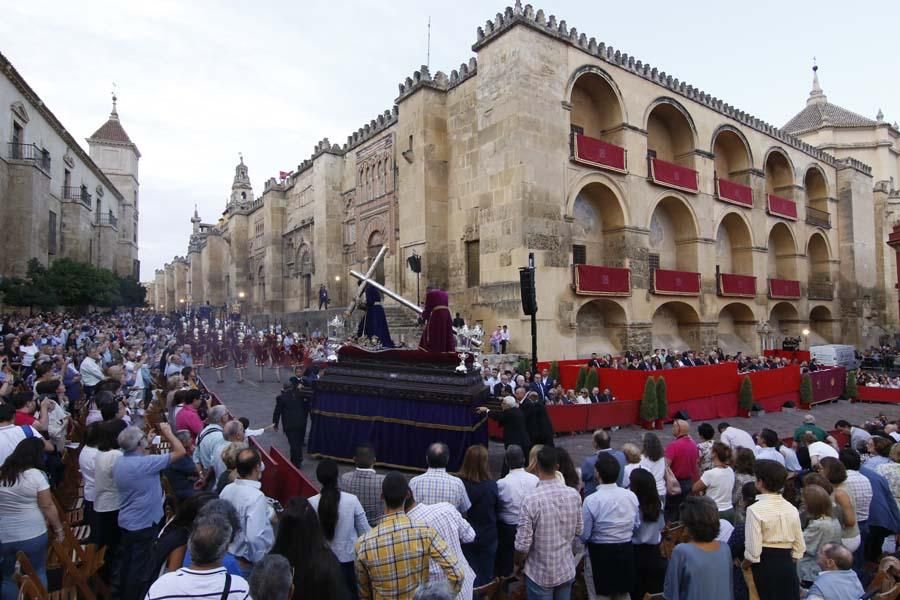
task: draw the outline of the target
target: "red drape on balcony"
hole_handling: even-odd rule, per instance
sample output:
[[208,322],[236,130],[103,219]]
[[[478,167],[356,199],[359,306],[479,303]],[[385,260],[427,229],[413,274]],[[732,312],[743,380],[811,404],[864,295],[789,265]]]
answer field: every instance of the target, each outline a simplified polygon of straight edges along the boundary
[[654,269],[653,276],[654,292],[658,294],[677,295],[699,295],[700,291],[700,274],[695,272],[677,271],[672,270]]
[[747,207],[752,207],[753,201],[752,188],[747,186],[724,179],[717,178],[717,195],[720,200],[731,203]]
[[797,220],[798,216],[796,204],[794,201],[772,194],[767,194],[768,208],[768,212],[773,215],[793,220]]
[[576,134],[574,142],[575,157],[578,162],[619,171],[626,172],[626,152],[624,148],[604,141],[581,134]]
[[631,289],[630,270],[625,268],[616,268],[594,265],[575,264],[575,290],[578,295],[630,295]]
[[695,170],[655,158],[650,158],[651,172],[651,177],[654,182],[670,187],[692,192],[698,192],[698,174]]
[[800,282],[796,280],[773,279],[768,280],[770,298],[781,299],[798,299],[801,297],[800,286]]
[[754,297],[756,294],[756,278],[752,276],[724,273],[719,273],[720,291],[720,296],[741,297]]

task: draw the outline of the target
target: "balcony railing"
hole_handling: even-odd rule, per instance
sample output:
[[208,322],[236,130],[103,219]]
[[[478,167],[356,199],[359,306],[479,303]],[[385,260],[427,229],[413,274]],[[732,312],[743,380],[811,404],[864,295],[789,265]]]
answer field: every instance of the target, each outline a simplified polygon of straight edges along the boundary
[[34,144],[27,144],[8,142],[8,157],[13,160],[30,161],[44,170],[49,171],[51,167],[51,158],[48,151],[39,147]]
[[623,148],[605,141],[587,136],[582,134],[572,133],[571,138],[572,158],[576,162],[623,173],[627,171],[627,151]]
[[809,282],[808,287],[808,299],[813,300],[822,300],[829,301],[834,299],[834,288],[832,283],[828,282]]
[[88,191],[86,187],[68,186],[62,186],[62,199],[66,202],[78,202],[90,209],[92,202],[92,194]]
[[817,226],[828,229],[831,227],[830,218],[830,213],[807,205],[806,210],[806,224]]
[[118,222],[118,218],[111,214],[102,215],[98,215],[97,224],[103,226],[110,226],[117,229]]

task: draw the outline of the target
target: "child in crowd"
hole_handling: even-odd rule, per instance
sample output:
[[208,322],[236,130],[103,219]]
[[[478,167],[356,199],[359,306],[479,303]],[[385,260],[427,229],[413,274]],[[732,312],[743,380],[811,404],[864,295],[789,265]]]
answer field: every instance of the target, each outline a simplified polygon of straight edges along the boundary
[[715,431],[711,424],[707,423],[701,423],[698,428],[698,433],[702,441],[697,444],[699,455],[699,469],[701,474],[706,471],[712,468],[712,449],[714,442]]
[[623,473],[623,480],[625,487],[629,487],[630,476],[631,472],[640,467],[641,455],[641,448],[633,443],[629,442],[622,445],[622,452],[624,453],[626,460]]

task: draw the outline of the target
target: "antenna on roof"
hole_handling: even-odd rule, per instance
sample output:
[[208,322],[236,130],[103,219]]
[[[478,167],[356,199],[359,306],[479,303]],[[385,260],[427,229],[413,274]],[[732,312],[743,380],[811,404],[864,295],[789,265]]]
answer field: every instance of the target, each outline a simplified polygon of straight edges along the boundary
[[431,23],[431,19],[429,15],[427,26],[427,50],[426,61],[426,65],[430,70],[430,39]]

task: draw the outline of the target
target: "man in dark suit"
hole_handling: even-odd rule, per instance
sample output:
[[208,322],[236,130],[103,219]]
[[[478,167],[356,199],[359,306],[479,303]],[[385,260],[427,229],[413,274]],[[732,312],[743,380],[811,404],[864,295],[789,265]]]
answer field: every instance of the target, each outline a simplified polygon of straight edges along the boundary
[[587,363],[588,368],[600,368],[601,364],[599,359],[596,353],[591,353],[591,358]]
[[492,395],[497,398],[502,398],[513,395],[512,385],[510,383],[510,376],[508,372],[504,372],[500,377],[500,381],[493,386]]
[[609,388],[605,388],[602,393],[598,395],[596,400],[592,400],[592,402],[596,402],[601,403],[614,401],[615,399],[611,392]]
[[498,422],[503,429],[503,438],[504,448],[514,444],[520,446],[526,454],[531,449],[531,440],[526,427],[526,420],[523,412],[513,396],[505,396],[501,402],[501,411],[491,410],[483,406],[476,409],[479,414],[484,414]]
[[555,388],[556,382],[549,376],[549,369],[545,368],[542,369],[540,377],[538,379],[539,384],[543,389],[543,394],[539,396],[545,400],[550,389]]
[[545,402],[540,399],[536,392],[529,392],[521,405],[521,409],[525,417],[525,422],[527,431],[532,444],[554,445],[554,431],[546,409]]

